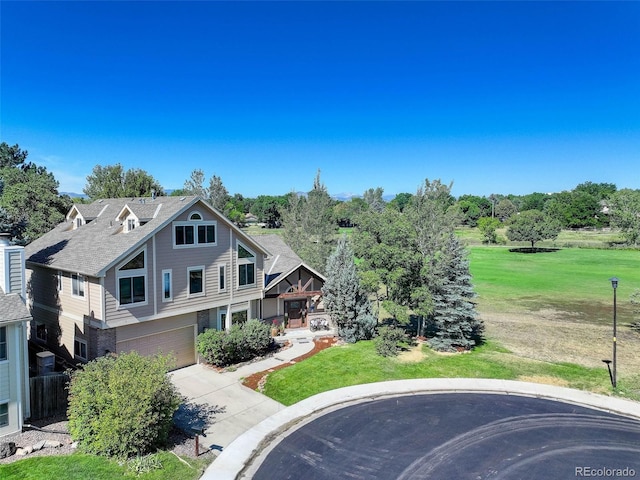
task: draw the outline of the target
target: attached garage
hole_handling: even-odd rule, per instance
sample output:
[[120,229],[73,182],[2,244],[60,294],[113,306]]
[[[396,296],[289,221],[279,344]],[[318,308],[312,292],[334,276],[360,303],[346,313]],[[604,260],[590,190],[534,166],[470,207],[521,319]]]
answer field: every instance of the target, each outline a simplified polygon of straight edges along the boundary
[[116,351],[120,353],[134,350],[142,355],[149,356],[159,353],[165,354],[172,353],[176,360],[176,369],[196,363],[195,341],[196,331],[196,325],[177,326],[174,318],[169,325],[165,325],[166,321],[149,322],[155,327],[170,327],[156,333],[147,332],[143,330],[149,330],[151,325],[142,328],[138,325],[134,326],[118,327],[117,332]]

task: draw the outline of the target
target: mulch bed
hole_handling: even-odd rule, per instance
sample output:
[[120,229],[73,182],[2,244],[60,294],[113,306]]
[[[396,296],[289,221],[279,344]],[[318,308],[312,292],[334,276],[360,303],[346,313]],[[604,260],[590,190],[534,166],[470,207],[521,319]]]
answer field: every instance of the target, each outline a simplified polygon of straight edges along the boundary
[[243,385],[244,385],[254,390],[258,390],[264,378],[270,373],[290,366],[314,355],[323,350],[332,346],[337,342],[337,338],[333,337],[329,337],[325,338],[314,339],[314,348],[309,352],[299,357],[297,357],[291,361],[267,370],[253,374],[243,380]]

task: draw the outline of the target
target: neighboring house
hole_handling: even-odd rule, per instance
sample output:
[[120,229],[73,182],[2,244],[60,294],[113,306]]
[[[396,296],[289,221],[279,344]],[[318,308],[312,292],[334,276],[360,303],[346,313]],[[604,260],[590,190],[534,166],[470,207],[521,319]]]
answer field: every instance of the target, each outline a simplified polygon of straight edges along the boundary
[[271,234],[267,235],[259,235],[252,237],[271,253],[265,264],[265,291],[262,309],[263,319],[278,318],[287,318],[289,328],[308,327],[308,318],[306,314],[315,312],[321,305],[321,289],[324,284],[325,277],[303,262],[300,258],[282,239],[279,235]]
[[24,419],[30,417],[29,372],[27,337],[28,325],[31,317],[25,303],[25,256],[23,247],[10,245],[5,235],[0,240],[0,437],[21,431]]
[[263,290],[263,264],[267,251],[199,197],[158,197],[153,198],[103,199],[88,205],[74,205],[63,223],[26,247],[29,300],[35,325],[30,340],[71,361],[84,362],[109,353],[136,350],[144,355],[173,352],[179,368],[196,362],[195,336],[208,328],[223,329],[231,327],[231,323],[261,316],[260,306]]

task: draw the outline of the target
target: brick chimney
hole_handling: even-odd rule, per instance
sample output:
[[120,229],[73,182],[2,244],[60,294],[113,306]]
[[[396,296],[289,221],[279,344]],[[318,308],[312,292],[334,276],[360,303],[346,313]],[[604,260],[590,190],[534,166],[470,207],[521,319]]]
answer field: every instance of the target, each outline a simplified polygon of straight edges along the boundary
[[18,293],[25,301],[26,297],[25,272],[25,258],[24,247],[10,244],[10,234],[6,233],[0,233],[0,286],[5,294]]

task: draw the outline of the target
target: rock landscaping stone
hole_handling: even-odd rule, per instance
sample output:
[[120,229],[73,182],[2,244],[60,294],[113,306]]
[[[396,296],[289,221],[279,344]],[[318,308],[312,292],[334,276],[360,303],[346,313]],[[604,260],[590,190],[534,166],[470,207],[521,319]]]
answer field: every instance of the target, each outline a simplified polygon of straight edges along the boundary
[[46,440],[41,440],[34,444],[33,445],[33,450],[36,451],[43,449],[45,445]]
[[45,443],[43,448],[58,448],[62,446],[62,443],[58,441],[52,440],[45,440]]
[[0,459],[5,458],[11,456],[15,454],[17,449],[15,443],[13,442],[3,442],[5,443],[0,443]]

